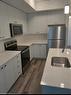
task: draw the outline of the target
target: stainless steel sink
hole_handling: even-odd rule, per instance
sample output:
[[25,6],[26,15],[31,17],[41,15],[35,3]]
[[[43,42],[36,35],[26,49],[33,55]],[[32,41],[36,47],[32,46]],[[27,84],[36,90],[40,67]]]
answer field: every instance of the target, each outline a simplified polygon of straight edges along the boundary
[[53,66],[62,67],[70,68],[71,66],[69,61],[68,58],[64,57],[52,57],[51,62],[52,67]]

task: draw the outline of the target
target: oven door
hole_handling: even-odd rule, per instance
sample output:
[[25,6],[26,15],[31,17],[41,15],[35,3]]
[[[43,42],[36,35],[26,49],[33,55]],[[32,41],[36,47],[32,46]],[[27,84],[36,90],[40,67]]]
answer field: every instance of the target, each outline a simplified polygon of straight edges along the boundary
[[26,66],[29,65],[30,61],[30,57],[29,48],[26,49],[21,52],[22,65],[22,69],[25,69]]

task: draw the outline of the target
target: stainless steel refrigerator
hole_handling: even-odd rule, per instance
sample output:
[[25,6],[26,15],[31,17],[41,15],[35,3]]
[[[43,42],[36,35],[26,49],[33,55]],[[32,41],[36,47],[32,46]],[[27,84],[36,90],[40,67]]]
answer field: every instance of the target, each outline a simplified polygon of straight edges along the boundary
[[64,48],[65,46],[66,33],[66,29],[64,24],[60,25],[48,25],[48,48]]

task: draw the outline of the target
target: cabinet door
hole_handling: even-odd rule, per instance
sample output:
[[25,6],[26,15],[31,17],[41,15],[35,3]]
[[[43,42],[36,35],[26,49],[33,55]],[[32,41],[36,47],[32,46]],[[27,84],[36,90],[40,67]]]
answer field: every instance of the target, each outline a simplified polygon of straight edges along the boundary
[[13,60],[14,60],[14,70],[15,82],[20,75],[21,75],[22,71],[21,59],[21,55],[19,54],[16,56],[15,56]]
[[5,87],[6,85],[5,86],[5,82],[4,79],[5,81],[4,74],[3,66],[0,66],[0,93],[6,93]]
[[18,57],[16,56],[10,60],[2,66],[0,66],[0,93],[4,93],[8,92],[11,87],[15,82],[22,72],[21,63],[21,57],[19,53]]
[[4,66],[4,75],[5,79],[6,91],[8,91],[11,87],[15,81],[14,82],[14,77],[13,64],[13,60],[11,60],[7,62]]
[[31,45],[29,49],[30,51],[30,60],[32,60],[34,56],[33,53],[34,52],[33,49],[33,45]]
[[18,73],[17,66],[17,56],[15,56],[12,60],[13,65],[14,64],[13,68],[14,76],[14,81],[16,81],[18,77]]
[[21,54],[18,54],[17,57],[17,68],[18,78],[22,73],[22,67],[21,58]]
[[34,58],[40,58],[40,46],[38,44],[34,44],[36,45],[33,45],[33,54]]
[[47,53],[46,49],[46,45],[45,44],[41,44],[40,47],[40,58],[46,58],[46,51]]
[[34,46],[34,57],[37,58],[46,58],[46,45],[44,44],[37,44],[35,45]]
[[34,58],[46,58],[46,56],[47,48],[46,50],[47,45],[45,44],[33,44],[35,45],[31,45],[30,50],[30,55],[31,59]]
[[36,58],[46,58],[46,44],[37,44],[33,45],[33,56]]
[[3,52],[4,50],[4,45],[3,41],[0,41],[0,52]]

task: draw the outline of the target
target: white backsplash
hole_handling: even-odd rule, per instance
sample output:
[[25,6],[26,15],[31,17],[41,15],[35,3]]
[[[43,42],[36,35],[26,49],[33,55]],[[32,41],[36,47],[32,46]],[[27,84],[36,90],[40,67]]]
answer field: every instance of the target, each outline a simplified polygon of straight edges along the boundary
[[43,34],[30,34],[17,36],[14,38],[16,39],[18,44],[27,42],[34,41],[39,40],[37,41],[41,40],[44,41],[42,40],[47,40],[47,34],[45,33]]

